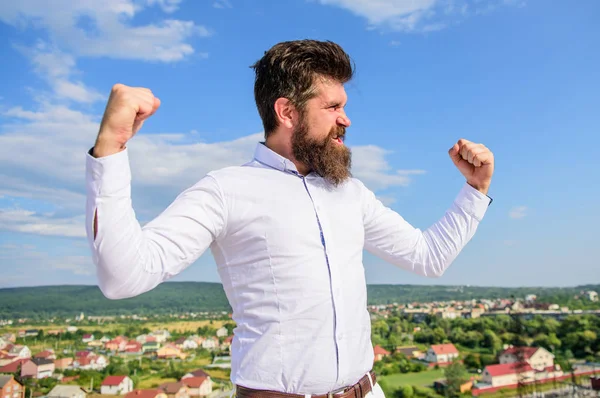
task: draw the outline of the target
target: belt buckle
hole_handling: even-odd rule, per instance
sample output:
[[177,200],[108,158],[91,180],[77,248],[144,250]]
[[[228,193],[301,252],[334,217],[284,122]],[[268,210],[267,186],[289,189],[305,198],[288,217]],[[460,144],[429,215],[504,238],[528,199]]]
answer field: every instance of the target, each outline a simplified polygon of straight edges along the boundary
[[334,398],[334,396],[340,393],[341,393],[345,392],[348,387],[342,387],[338,389],[330,392],[327,395],[328,398]]

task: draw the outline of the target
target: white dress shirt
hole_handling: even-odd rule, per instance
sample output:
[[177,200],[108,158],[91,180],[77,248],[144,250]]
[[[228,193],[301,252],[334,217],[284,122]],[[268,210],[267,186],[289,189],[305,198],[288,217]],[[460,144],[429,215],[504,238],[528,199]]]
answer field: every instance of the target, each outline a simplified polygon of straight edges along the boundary
[[[302,177],[292,163],[258,142],[253,160],[242,166],[230,167],[211,172],[194,185],[181,193],[158,217],[141,227],[132,208],[131,195],[131,175],[127,150],[102,158],[87,157],[87,233],[97,271],[99,287],[105,296],[112,299],[128,298],[148,291],[177,274],[193,263],[210,247],[236,324],[232,346],[231,382],[247,387],[303,394],[322,394],[355,383],[372,368],[374,358],[367,302],[363,248],[402,269],[430,277],[439,277],[473,236],[491,200],[466,183],[442,218],[425,231],[413,227],[394,211],[386,207],[358,179],[351,179],[335,188],[314,172]],[[97,234],[94,240],[93,217],[97,211]]]

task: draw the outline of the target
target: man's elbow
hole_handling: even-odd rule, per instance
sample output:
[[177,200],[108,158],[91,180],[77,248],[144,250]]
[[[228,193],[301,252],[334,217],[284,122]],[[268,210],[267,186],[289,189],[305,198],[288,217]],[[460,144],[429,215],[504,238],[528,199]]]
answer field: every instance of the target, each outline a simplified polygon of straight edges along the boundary
[[133,297],[137,294],[131,294],[131,292],[128,293],[127,291],[118,286],[116,286],[110,283],[99,283],[98,285],[101,292],[107,299],[112,300],[119,300]]

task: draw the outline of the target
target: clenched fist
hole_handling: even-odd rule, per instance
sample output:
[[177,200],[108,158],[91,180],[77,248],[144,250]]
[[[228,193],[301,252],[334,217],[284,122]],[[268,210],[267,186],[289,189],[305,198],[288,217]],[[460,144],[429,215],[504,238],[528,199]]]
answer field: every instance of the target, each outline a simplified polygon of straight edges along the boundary
[[487,195],[494,169],[494,158],[493,154],[488,148],[481,144],[477,144],[461,138],[449,151],[450,156],[455,165],[466,179],[468,184],[483,193]]
[[127,141],[133,137],[142,126],[145,120],[154,114],[160,105],[160,101],[148,88],[129,87],[122,84],[116,84],[113,87],[105,110],[93,152],[95,157],[101,157],[110,155],[123,150]]

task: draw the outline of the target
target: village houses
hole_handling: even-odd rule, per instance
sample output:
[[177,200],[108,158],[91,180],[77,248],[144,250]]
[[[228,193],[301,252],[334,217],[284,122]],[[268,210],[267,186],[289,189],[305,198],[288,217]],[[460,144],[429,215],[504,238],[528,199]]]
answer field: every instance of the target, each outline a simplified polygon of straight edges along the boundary
[[133,383],[132,379],[128,376],[107,376],[103,381],[101,385],[101,395],[124,395],[132,391],[133,391]]
[[448,364],[452,362],[459,357],[459,353],[454,344],[448,343],[446,344],[440,344],[432,345],[428,350],[425,356],[425,360],[431,364],[444,365]]
[[36,379],[40,379],[52,376],[55,370],[55,365],[53,359],[37,358],[31,358],[21,365],[21,377],[31,377]]
[[86,391],[80,386],[70,385],[57,385],[45,396],[48,398],[85,398],[87,395]]
[[19,398],[25,398],[25,389],[22,384],[15,380],[13,375],[0,375],[0,397]]

